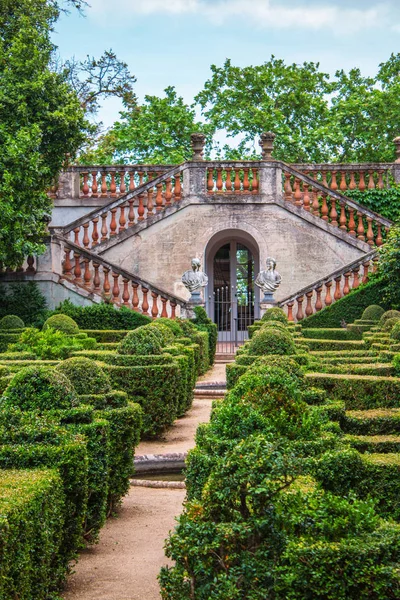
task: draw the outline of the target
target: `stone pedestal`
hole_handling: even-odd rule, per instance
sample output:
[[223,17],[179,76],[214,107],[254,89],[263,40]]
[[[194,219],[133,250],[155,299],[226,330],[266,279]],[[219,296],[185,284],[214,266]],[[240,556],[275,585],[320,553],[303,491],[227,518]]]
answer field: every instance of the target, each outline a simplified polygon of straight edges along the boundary
[[[205,308],[205,304],[201,296],[201,292],[194,292],[186,305],[186,307],[181,309],[181,317],[187,319],[191,319],[195,318],[194,308],[200,306]],[[193,301],[193,297],[194,299],[196,301]]]
[[265,300],[266,294],[263,299],[260,303],[260,317],[262,318],[266,311],[269,309],[277,306],[277,302],[273,299],[272,294],[270,300]]

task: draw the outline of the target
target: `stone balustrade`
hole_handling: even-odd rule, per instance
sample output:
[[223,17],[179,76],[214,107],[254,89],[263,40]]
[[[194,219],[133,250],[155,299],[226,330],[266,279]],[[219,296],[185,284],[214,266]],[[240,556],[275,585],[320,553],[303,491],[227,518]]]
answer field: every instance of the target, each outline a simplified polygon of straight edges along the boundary
[[378,257],[376,250],[368,253],[356,261],[338,270],[326,277],[315,282],[299,291],[294,295],[290,296],[279,302],[279,306],[287,311],[287,316],[290,321],[300,321],[304,318],[310,316],[325,307],[330,305],[349,293],[353,289],[357,288],[360,284],[368,282],[369,274],[375,272],[377,267]]
[[118,306],[125,306],[152,318],[165,317],[173,319],[177,316],[177,311],[186,306],[186,302],[182,299],[175,297],[151,284],[142,280],[121,268],[82,248],[75,244],[67,242],[62,238],[58,237],[64,247],[64,259],[62,263],[62,276],[76,285]]
[[229,162],[206,162],[207,176],[207,181],[206,185],[208,194],[218,194],[222,193],[229,194],[255,194],[259,193],[259,175],[260,163],[252,161],[244,162],[235,161]]
[[364,207],[339,192],[328,187],[314,179],[309,175],[305,175],[287,164],[281,163],[283,175],[283,188],[285,200],[320,218],[331,225],[345,231],[351,236],[367,243],[371,246],[381,246],[391,225],[391,221]]
[[0,275],[9,274],[28,274],[32,275],[36,273],[36,262],[37,260],[35,256],[28,256],[22,265],[14,269],[7,266],[4,270],[0,264]]
[[334,191],[339,191],[343,193],[349,190],[358,190],[362,192],[373,189],[383,189],[389,187],[391,182],[393,182],[393,169],[394,165],[390,163],[338,164],[292,164],[291,166],[302,173],[309,176],[323,185]]

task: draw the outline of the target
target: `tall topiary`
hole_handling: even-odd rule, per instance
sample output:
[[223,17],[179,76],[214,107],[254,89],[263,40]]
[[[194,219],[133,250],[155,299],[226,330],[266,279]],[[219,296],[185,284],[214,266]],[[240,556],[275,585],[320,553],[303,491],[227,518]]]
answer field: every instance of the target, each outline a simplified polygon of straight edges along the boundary
[[46,320],[43,326],[43,331],[50,328],[55,330],[60,331],[66,334],[71,335],[75,334],[79,332],[79,328],[76,322],[70,317],[66,315],[61,314],[57,314],[52,316]]
[[147,326],[147,327],[151,328],[154,333],[160,334],[160,340],[162,341],[162,345],[165,346],[174,343],[175,336],[171,329],[164,323],[160,323],[158,319]]
[[128,333],[118,346],[118,351],[120,354],[135,355],[157,355],[162,354],[162,344],[160,340],[160,333],[153,329],[147,326],[142,326]]
[[36,410],[40,412],[53,409],[68,409],[78,404],[78,400],[71,382],[64,374],[48,367],[38,366],[30,366],[22,369],[15,375],[5,391],[0,401],[0,408],[18,408],[23,411],[29,411]]
[[296,353],[296,348],[292,337],[290,333],[273,328],[262,328],[256,333],[255,333],[248,345],[248,353],[256,355],[274,354],[281,355],[290,355]]
[[55,371],[59,372],[66,376],[71,382],[77,394],[81,395],[86,394],[102,394],[111,391],[111,384],[108,376],[98,364],[94,361],[84,357],[73,357],[62,362],[56,367]]
[[364,311],[361,318],[364,320],[379,321],[382,316],[385,312],[383,308],[378,305],[369,305]]
[[14,315],[5,315],[0,321],[0,330],[21,329],[23,329],[25,326],[24,322],[18,316]]
[[281,308],[277,307],[274,307],[267,310],[266,311],[263,316],[261,320],[264,321],[278,321],[283,323],[286,324],[288,323],[288,319],[285,313]]

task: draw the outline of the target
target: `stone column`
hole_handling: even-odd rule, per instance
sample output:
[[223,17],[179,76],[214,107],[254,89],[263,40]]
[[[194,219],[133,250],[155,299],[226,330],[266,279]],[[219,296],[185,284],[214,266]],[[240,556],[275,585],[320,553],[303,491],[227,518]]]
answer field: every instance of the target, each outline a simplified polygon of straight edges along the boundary
[[79,172],[65,171],[60,173],[58,183],[57,194],[58,198],[79,198],[80,194],[80,179]]

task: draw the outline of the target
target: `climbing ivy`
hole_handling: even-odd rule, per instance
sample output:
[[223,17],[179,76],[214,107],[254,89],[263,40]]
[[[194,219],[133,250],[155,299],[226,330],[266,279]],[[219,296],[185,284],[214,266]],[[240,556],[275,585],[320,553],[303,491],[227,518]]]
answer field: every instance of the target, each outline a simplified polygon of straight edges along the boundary
[[347,197],[351,198],[363,206],[370,209],[384,217],[394,221],[400,221],[400,184],[393,184],[390,188],[366,190],[362,192],[358,190],[348,190],[344,193]]

